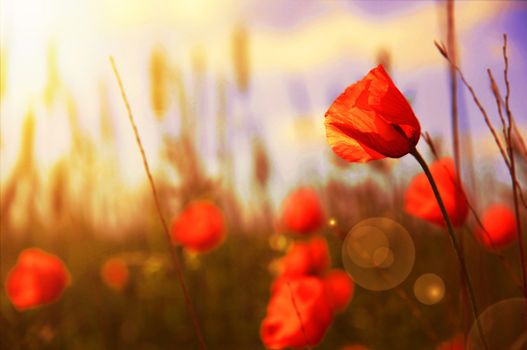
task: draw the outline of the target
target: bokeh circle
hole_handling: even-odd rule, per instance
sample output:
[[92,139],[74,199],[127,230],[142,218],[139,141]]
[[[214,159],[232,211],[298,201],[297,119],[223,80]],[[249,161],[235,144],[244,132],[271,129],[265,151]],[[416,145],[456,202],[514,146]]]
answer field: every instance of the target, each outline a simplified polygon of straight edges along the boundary
[[427,273],[422,275],[415,281],[414,286],[414,293],[416,298],[422,303],[426,305],[431,305],[439,303],[443,299],[445,292],[445,285],[442,279],[438,275],[431,273]]
[[[511,298],[499,302],[490,306],[479,315],[478,319],[483,332],[483,337],[487,345],[487,349],[499,349],[520,350],[527,349],[527,299],[521,298]],[[467,349],[470,350],[486,349],[476,323],[474,322],[469,333],[467,340]]]
[[357,284],[366,289],[376,291],[388,290],[397,286],[406,279],[413,267],[415,259],[415,247],[411,236],[404,227],[392,219],[381,217],[377,217],[364,220],[354,226],[346,236],[342,249],[342,257],[344,266],[346,270]]

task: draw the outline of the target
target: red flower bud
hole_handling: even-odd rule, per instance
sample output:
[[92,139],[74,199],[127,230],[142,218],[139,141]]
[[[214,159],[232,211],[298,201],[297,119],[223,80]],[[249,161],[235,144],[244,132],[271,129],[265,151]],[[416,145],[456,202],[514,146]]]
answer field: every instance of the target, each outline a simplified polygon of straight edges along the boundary
[[306,234],[314,232],[322,226],[324,221],[324,213],[317,193],[312,188],[300,188],[290,194],[284,201],[282,215],[282,223],[285,229],[294,233],[302,234]]
[[514,213],[508,206],[497,204],[487,208],[484,213],[482,219],[482,223],[485,230],[479,227],[475,230],[475,234],[479,241],[488,248],[492,250],[500,249],[508,246],[517,239],[517,227]]
[[365,162],[386,157],[397,158],[404,156],[412,150],[419,140],[421,131],[420,125],[407,100],[395,85],[384,69],[382,64],[373,69],[361,80],[349,86],[333,103],[325,114],[325,121],[327,140],[333,151],[340,157],[351,162]]
[[[454,226],[459,226],[464,223],[468,214],[468,203],[461,185],[457,183],[454,164],[452,158],[443,158],[431,164],[430,169],[446,208],[447,213]],[[428,221],[442,227],[446,226],[439,206],[437,202],[432,189],[425,174],[421,173],[413,178],[408,187],[405,194],[405,211],[411,215]]]
[[6,281],[6,289],[8,297],[17,309],[22,310],[47,304],[57,300],[69,282],[69,273],[64,264],[57,256],[49,254],[37,248],[29,248],[21,252],[18,258],[16,265],[9,271]]
[[354,285],[352,280],[348,274],[344,271],[335,269],[331,271],[325,276],[323,281],[325,285],[328,298],[332,307],[335,312],[340,312],[344,311],[347,307],[352,298],[354,290]]
[[189,204],[179,216],[173,221],[171,233],[172,237],[174,243],[180,244],[190,251],[203,252],[209,251],[217,247],[222,241],[225,235],[224,221],[223,214],[217,206],[208,201],[196,201]]
[[326,296],[323,282],[319,278],[311,277],[302,277],[289,280],[287,284],[282,282],[272,295],[267,310],[267,314],[262,323],[260,333],[262,341],[266,347],[272,349],[297,348],[316,345],[321,341],[333,318],[331,307]]
[[329,252],[326,240],[320,237],[316,237],[307,242],[298,242],[293,244],[289,249],[286,255],[282,260],[282,275],[285,276],[320,275],[324,273],[329,268],[330,262]]
[[111,288],[117,290],[121,290],[127,285],[129,278],[129,273],[128,268],[126,264],[122,259],[118,258],[110,258],[102,265],[101,270],[101,277],[105,284]]

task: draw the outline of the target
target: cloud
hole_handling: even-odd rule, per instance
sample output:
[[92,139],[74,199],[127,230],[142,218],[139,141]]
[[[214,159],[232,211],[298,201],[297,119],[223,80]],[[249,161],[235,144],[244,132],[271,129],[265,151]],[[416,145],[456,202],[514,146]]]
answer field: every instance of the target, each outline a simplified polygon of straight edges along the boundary
[[[254,33],[251,39],[253,69],[257,71],[277,70],[294,71],[302,71],[312,69],[346,56],[371,59],[381,47],[390,49],[400,69],[408,69],[420,66],[441,64],[443,62],[433,45],[433,41],[441,38],[437,3],[432,2],[428,5],[411,13],[378,21],[351,11],[335,11],[283,32],[271,31]],[[488,2],[468,1],[458,3],[456,10],[456,31],[461,35],[480,23],[490,20],[504,8],[503,2]]]

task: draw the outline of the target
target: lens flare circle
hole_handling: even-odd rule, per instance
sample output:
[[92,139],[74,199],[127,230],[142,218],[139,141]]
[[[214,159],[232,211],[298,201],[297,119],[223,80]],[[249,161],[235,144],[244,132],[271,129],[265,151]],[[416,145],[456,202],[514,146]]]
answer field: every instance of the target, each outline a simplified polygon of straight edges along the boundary
[[[483,333],[483,337],[489,349],[505,349],[518,350],[525,349],[527,345],[527,299],[523,298],[512,298],[503,300],[490,306],[484,311],[478,317]],[[486,348],[479,333],[476,322],[474,322],[468,335],[467,342],[467,350],[478,350]]]
[[415,259],[415,247],[411,236],[404,227],[392,219],[381,217],[365,219],[353,227],[347,235],[342,246],[342,254],[343,264],[346,270],[357,284],[366,289],[376,291],[388,290],[397,286],[406,279],[413,267]]
[[427,273],[422,275],[415,281],[414,286],[414,294],[417,299],[423,304],[428,305],[433,305],[439,303],[443,299],[445,292],[445,285],[442,279],[438,275],[431,273]]

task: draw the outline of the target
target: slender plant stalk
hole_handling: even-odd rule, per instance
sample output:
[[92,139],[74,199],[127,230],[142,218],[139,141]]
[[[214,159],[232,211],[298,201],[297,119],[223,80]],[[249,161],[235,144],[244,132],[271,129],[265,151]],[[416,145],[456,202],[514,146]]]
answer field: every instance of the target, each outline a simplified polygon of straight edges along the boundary
[[472,283],[468,271],[465,259],[462,253],[458,242],[455,236],[455,232],[452,224],[447,212],[435,181],[426,162],[415,148],[410,152],[419,163],[426,175],[431,186],[447,226],[450,239],[453,246],[460,265],[461,271],[466,283],[465,285],[470,303],[471,309],[481,338],[484,345],[485,349],[489,349],[484,337],[480,322],[478,318],[479,314]]
[[[455,67],[455,62],[457,61],[454,20],[454,0],[447,0],[447,42],[448,50],[451,56],[452,62],[449,62],[450,90],[451,104],[451,114],[452,136],[454,159],[457,170],[461,169],[460,158],[459,128],[458,113],[457,88],[457,73]],[[459,170],[457,173],[458,181],[460,180]]]
[[188,289],[185,282],[184,277],[179,259],[172,245],[168,226],[164,217],[162,214],[161,207],[155,184],[150,170],[144,149],[140,137],[139,132],[135,123],[129,102],[126,95],[121,79],[120,75],[116,67],[113,57],[110,57],[110,62],[119,86],[121,93],[136,140],[143,161],[143,165],[150,184],[158,215],[162,224],[165,236],[178,281],[183,292],[187,310],[191,318],[196,336],[198,339],[201,349],[207,349],[202,333],[197,315],[194,308]]
[[[523,292],[523,288],[522,283],[516,275],[512,266],[503,254],[496,248],[494,244],[493,239],[488,231],[484,226],[477,212],[471,203],[467,198],[467,204],[470,211],[474,217],[478,225],[484,233],[489,240],[494,254],[507,272],[511,278],[512,282],[518,287],[521,292]],[[423,132],[422,135],[423,138],[428,145],[435,159],[439,159],[439,156],[436,150],[436,148],[428,132]],[[461,191],[462,189],[459,183],[456,183],[454,178],[452,177],[453,184],[455,182],[457,189]]]
[[[502,104],[498,88],[492,85],[494,80],[489,69],[488,72],[491,81],[491,88],[496,97],[499,111],[504,104],[507,117],[507,127],[504,134],[507,151],[505,151],[484,107],[479,100],[472,86],[468,83],[459,67],[452,60],[446,48],[439,43],[435,42],[436,47],[442,55],[454,65],[463,83],[472,95],[474,101],[482,114],[487,125],[493,136],[503,158],[511,177],[513,195],[517,228],[518,242],[520,254],[520,264],[522,273],[523,287],[523,293],[527,298],[527,261],[525,254],[521,221],[519,210],[519,200],[521,200],[523,205],[527,208],[521,187],[518,181],[515,169],[514,159],[509,158],[514,156],[514,152],[512,142],[512,125],[514,121],[509,103],[510,97],[510,85],[508,77],[507,35],[504,34],[503,54],[505,66],[504,73],[504,77],[506,88],[506,95],[505,100]],[[499,118],[504,119],[501,112]]]
[[294,296],[293,290],[292,288],[289,280],[286,281],[286,282],[290,291],[291,296],[291,300],[296,313],[300,323],[301,329],[302,332],[306,342],[306,348],[307,350],[311,350],[310,343],[310,342],[308,338],[300,312],[296,303],[296,300]]
[[505,108],[507,116],[507,132],[506,143],[509,156],[510,166],[510,173],[512,185],[513,197],[517,230],[518,241],[520,254],[520,260],[523,277],[523,287],[524,295],[527,295],[527,268],[524,247],[521,218],[520,216],[518,198],[518,192],[517,179],[515,165],[515,158],[512,140],[512,114],[510,110],[510,85],[508,77],[508,67],[507,44],[507,36],[505,33],[504,36],[503,55],[505,64],[504,71],[504,79],[506,87],[505,102]]
[[[491,70],[487,69],[492,91],[495,97],[496,103],[502,126],[502,130],[506,145],[508,146],[509,141],[508,132],[508,128],[507,123],[503,114],[503,108],[506,104],[501,95],[494,78]],[[525,151],[525,144],[522,137],[518,130],[513,116],[509,109],[507,113],[507,118],[509,118],[509,112],[512,124],[512,128],[511,133],[513,130],[518,138],[519,148],[520,153],[527,154]],[[524,207],[527,209],[527,203],[523,195],[522,189],[517,179],[511,176],[511,181],[515,181],[519,198]],[[511,174],[511,164],[507,158],[506,163],[509,174]],[[512,134],[510,142],[512,143]],[[507,156],[509,153],[507,148],[507,150]]]
[[[455,68],[457,61],[456,39],[455,34],[454,0],[447,0],[446,6],[447,12],[447,47],[451,57],[451,61],[448,61],[449,70],[450,86],[451,114],[452,138],[452,145],[455,167],[457,169],[455,182],[459,184],[461,183],[461,159],[459,135],[458,97],[457,95],[458,87],[457,72]],[[464,285],[466,282],[462,275],[461,276],[462,291],[460,296],[462,305],[464,306],[468,304],[468,296]],[[459,249],[461,254],[464,255],[465,251],[464,235],[462,233],[459,237]],[[469,323],[465,323],[468,318],[469,320],[465,307],[463,307],[462,318],[464,326]]]

